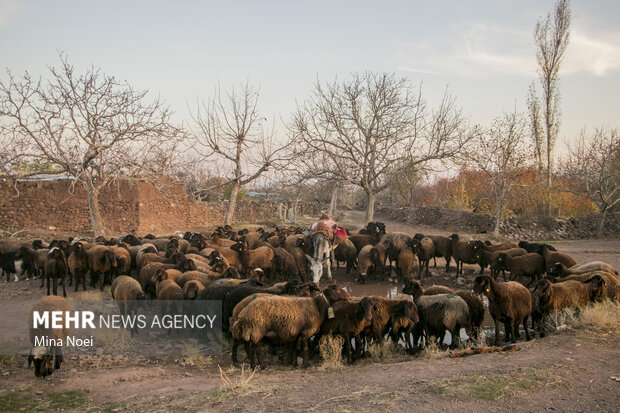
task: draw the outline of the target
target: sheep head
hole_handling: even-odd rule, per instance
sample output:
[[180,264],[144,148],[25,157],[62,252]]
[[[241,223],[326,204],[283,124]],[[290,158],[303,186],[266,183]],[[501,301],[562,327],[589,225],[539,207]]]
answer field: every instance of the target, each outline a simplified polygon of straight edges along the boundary
[[241,277],[236,267],[228,267],[222,274],[222,278],[231,278],[240,279]]
[[103,254],[101,259],[103,264],[109,266],[110,268],[114,268],[117,267],[117,262],[115,254],[110,250],[106,250]]
[[374,306],[372,299],[368,297],[364,297],[359,303],[358,308],[356,315],[358,321],[366,320],[367,321],[371,321],[372,317],[372,310]]
[[335,284],[331,284],[322,291],[322,294],[329,300],[330,305],[336,302],[341,301],[349,300],[351,295],[342,288]]
[[606,283],[603,277],[597,274],[583,282],[591,285],[590,296],[590,301],[599,301],[603,299],[606,295]]
[[184,272],[187,271],[192,271],[196,270],[196,266],[194,260],[190,259],[183,259],[179,264],[180,269]]
[[478,275],[474,281],[473,287],[473,291],[478,294],[483,294],[483,293],[487,295],[491,292],[492,286],[493,281],[491,277],[486,275]]
[[536,285],[534,289],[531,294],[533,299],[539,306],[544,304],[550,300],[551,296],[551,283],[545,279],[541,279]]
[[53,373],[53,356],[48,348],[39,346],[40,347],[33,347],[28,358],[28,368],[32,364],[34,364],[34,372],[36,377],[45,377]]
[[165,270],[160,268],[155,273],[151,278],[151,282],[156,284],[165,280],[168,279],[168,274]]
[[413,297],[414,301],[417,301],[422,294],[422,289],[420,283],[416,280],[411,280],[413,279],[406,281],[405,285],[402,290],[403,293],[411,295]]

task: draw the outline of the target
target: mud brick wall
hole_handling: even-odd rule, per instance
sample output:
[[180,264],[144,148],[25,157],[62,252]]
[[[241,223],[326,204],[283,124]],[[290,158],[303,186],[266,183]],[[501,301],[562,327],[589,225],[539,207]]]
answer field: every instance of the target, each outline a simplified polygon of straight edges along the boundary
[[[151,232],[158,233],[174,230],[197,230],[209,228],[222,224],[229,204],[225,202],[198,202],[187,197],[185,189],[182,185],[170,183],[155,188],[150,182],[122,181],[104,189],[100,195],[100,202],[105,226],[110,234],[135,233],[141,235]],[[57,180],[53,181],[20,181],[16,184],[12,181],[0,182],[0,230],[14,232],[21,230],[51,230],[61,232],[90,233],[91,229],[86,192],[79,183],[72,187],[70,180]],[[287,205],[293,206],[290,202],[248,200],[238,202],[234,222],[252,223],[282,219],[288,216]],[[299,203],[297,207],[297,216],[307,215],[318,216],[323,206],[317,203]]]
[[[37,229],[73,232],[87,232],[91,230],[86,192],[82,186],[78,185],[72,186],[70,181],[65,180],[42,182],[20,182],[16,185],[12,182],[4,182],[0,184],[0,229],[13,232],[24,229],[31,230]],[[119,187],[107,188],[101,193],[101,205],[104,217],[104,224],[111,232],[120,232],[132,226],[138,219],[137,205],[131,195],[135,190],[129,182]]]

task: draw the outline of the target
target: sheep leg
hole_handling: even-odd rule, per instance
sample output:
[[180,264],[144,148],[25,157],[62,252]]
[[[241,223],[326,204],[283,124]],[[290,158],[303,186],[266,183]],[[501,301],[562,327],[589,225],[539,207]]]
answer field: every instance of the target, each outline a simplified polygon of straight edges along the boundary
[[422,280],[422,268],[423,264],[421,259],[419,257],[418,268],[418,277],[421,282]]
[[452,337],[450,348],[454,349],[458,347],[459,346],[461,342],[460,337],[460,327],[458,326],[454,329],[455,330],[450,332]]
[[44,273],[42,273],[41,276],[41,284],[40,288],[43,288],[44,286],[45,281],[46,277]]
[[355,358],[358,359],[362,356],[363,346],[362,340],[361,339],[359,335],[356,335],[353,337],[355,341]]
[[63,297],[66,297],[67,296],[65,286],[65,279],[63,276],[63,280],[62,278],[61,283],[63,291]]
[[495,340],[494,345],[499,345],[499,320],[498,320],[495,318],[493,318],[495,325]]
[[49,275],[46,275],[47,283],[47,294],[49,297],[50,293],[50,290],[51,280]]
[[233,342],[231,352],[232,363],[238,363],[238,356],[237,358],[238,347],[240,343],[238,339],[234,338],[233,337]]
[[345,342],[345,346],[347,357],[347,361],[348,365],[353,363],[352,357],[351,344],[351,337],[347,334],[343,334],[343,337]]
[[528,331],[527,324],[528,316],[525,316],[523,320],[523,325],[525,332],[526,341],[530,341],[531,339],[531,338]]
[[450,262],[451,262],[451,258],[449,255],[448,257],[444,257],[446,261],[446,266],[445,271],[446,273],[449,272]]
[[303,367],[305,368],[309,367],[308,357],[308,353],[309,339],[305,337],[300,338],[303,342]]
[[[249,350],[250,366],[253,370],[254,369],[256,368],[255,359],[255,347],[256,347],[252,340],[249,343]],[[246,351],[248,351],[248,348],[246,348]]]
[[436,268],[437,267],[436,258],[437,257],[433,257],[434,263],[434,268]]
[[63,351],[62,353],[62,348],[58,347],[55,347],[54,350],[55,355],[54,360],[54,368],[55,370],[59,370],[61,366],[61,364],[64,360]]

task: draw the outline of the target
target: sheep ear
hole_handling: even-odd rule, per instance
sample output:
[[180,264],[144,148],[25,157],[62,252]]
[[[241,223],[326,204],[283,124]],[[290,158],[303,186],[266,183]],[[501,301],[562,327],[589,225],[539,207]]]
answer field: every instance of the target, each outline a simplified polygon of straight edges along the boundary
[[312,262],[314,259],[314,258],[308,255],[309,254],[304,254],[308,261]]

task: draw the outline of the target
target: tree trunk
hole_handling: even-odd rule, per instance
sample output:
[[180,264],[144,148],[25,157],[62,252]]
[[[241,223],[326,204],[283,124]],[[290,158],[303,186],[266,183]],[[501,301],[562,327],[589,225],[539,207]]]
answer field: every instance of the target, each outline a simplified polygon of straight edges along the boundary
[[603,207],[599,216],[599,218],[596,229],[596,237],[599,238],[602,236],[602,232],[606,217],[606,214],[608,209],[607,207]]
[[328,213],[330,216],[334,213],[336,209],[337,199],[338,188],[336,187],[335,186],[332,190],[331,197],[330,205],[329,206]]
[[367,192],[367,200],[368,202],[366,214],[366,224],[369,222],[373,221],[374,217],[375,196],[374,191],[373,193],[372,190]]
[[503,202],[503,193],[502,195],[502,199],[498,199],[496,203],[495,225],[493,232],[494,237],[495,236],[499,236],[500,227],[502,210]]
[[101,236],[105,236],[106,231],[101,213],[99,202],[99,193],[98,189],[91,185],[86,184],[86,186],[90,220],[93,232],[95,237]]
[[237,198],[241,185],[240,181],[235,181],[230,197],[228,210],[225,218],[224,225],[231,225],[232,223],[236,206]]

